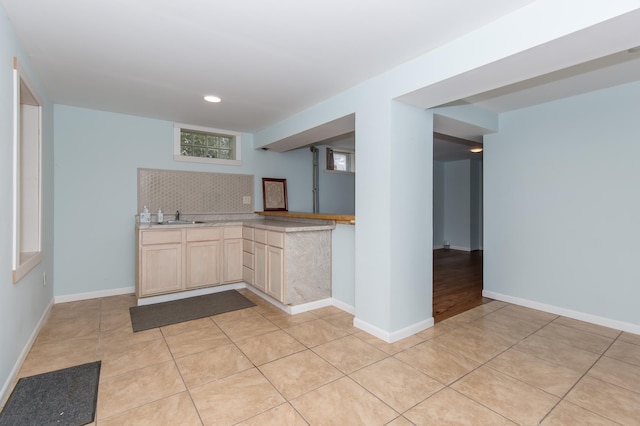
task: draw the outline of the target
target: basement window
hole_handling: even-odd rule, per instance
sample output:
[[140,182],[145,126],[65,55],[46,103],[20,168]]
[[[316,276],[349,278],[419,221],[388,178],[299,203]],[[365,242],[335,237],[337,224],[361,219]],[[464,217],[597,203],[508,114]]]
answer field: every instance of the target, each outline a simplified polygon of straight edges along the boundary
[[42,124],[41,117],[42,103],[37,93],[24,74],[14,57],[14,86],[13,175],[13,282],[16,283],[42,261],[42,184],[41,161],[41,130]]
[[334,150],[330,148],[326,148],[326,170],[336,172],[355,173],[355,154],[354,152]]
[[241,165],[241,133],[218,129],[180,124],[174,124],[174,160],[216,164],[237,165]]

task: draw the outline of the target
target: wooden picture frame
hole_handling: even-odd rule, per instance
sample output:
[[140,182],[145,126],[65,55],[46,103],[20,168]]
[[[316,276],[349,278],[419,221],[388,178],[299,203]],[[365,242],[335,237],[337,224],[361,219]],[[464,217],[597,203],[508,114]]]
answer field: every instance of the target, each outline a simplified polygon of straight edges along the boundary
[[263,196],[263,201],[264,211],[288,211],[287,200],[287,192],[286,179],[266,178],[262,178]]

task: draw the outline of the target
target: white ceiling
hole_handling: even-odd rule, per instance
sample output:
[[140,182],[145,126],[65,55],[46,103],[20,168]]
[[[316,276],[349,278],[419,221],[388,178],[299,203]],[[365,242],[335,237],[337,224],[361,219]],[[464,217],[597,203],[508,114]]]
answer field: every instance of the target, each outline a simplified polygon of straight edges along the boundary
[[[75,0],[0,0],[34,67],[50,101],[56,103],[130,114],[230,130],[254,132],[269,126],[355,85],[476,29],[533,1],[529,0],[409,0],[387,1],[355,0],[207,0],[121,0],[99,1]],[[224,100],[221,104],[208,104],[201,99],[206,94],[216,94]]]
[[[459,37],[533,2],[529,0],[407,0],[389,1],[353,0],[272,0],[207,0],[122,0],[100,1],[74,0],[0,0],[51,102],[237,131],[256,132],[370,78]],[[640,55],[625,52],[462,99],[457,103],[471,103],[499,113],[635,80],[640,76]],[[435,157],[458,159],[469,153],[465,144],[453,146],[438,138]],[[429,97],[429,92],[405,95],[407,102],[420,105],[420,96]],[[216,94],[224,100],[219,104],[209,104],[201,98],[206,94]],[[450,135],[481,142],[481,135],[468,133]],[[282,151],[287,149],[287,140],[282,140]],[[338,120],[333,125],[344,126],[345,122]],[[307,138],[319,129],[310,129]]]

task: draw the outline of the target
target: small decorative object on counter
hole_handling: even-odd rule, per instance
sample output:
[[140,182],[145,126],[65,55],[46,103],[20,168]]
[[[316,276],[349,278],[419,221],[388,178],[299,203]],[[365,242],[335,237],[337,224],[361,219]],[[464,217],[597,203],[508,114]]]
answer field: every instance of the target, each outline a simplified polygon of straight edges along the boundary
[[161,209],[159,209],[157,213],[156,219],[158,224],[160,224],[164,221],[163,217],[163,213]]
[[143,208],[142,212],[140,214],[140,223],[150,223],[151,221],[151,216],[149,211],[146,205]]

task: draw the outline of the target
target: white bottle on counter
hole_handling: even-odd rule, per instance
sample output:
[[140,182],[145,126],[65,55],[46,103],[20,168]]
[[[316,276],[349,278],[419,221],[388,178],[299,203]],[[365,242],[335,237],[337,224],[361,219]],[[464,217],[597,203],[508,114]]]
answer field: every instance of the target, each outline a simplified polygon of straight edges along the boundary
[[163,213],[161,209],[159,209],[157,213],[156,220],[158,224],[162,223],[164,221],[163,217]]
[[151,222],[151,216],[149,211],[146,205],[143,208],[142,212],[140,214],[140,223],[147,223],[147,224]]

